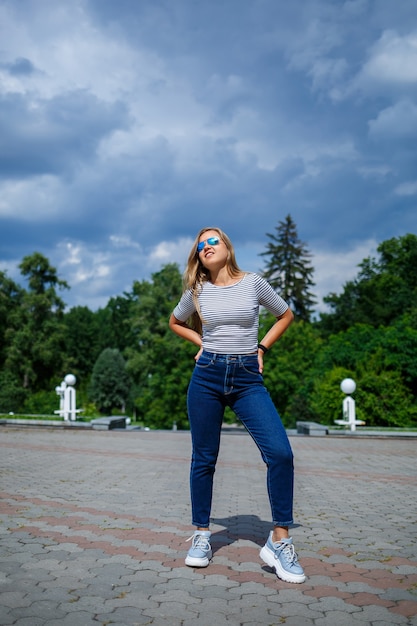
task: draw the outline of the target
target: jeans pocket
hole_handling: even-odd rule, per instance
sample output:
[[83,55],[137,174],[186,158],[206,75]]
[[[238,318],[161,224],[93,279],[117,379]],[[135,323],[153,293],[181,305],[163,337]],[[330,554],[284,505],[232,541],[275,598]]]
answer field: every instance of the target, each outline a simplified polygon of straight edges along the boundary
[[202,353],[199,358],[195,365],[196,367],[201,369],[208,368],[212,363],[212,359],[203,353]]
[[261,376],[260,372],[259,371],[259,365],[257,357],[250,357],[243,360],[242,363],[243,370],[247,373],[253,376]]

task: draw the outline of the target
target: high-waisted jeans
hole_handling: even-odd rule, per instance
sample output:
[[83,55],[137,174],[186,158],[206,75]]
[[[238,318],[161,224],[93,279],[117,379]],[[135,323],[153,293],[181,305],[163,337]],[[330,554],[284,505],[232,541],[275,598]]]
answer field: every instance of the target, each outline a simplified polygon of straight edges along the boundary
[[263,382],[263,378],[259,371],[257,355],[223,355],[204,351],[195,366],[189,387],[187,400],[192,442],[192,454],[190,478],[192,513],[192,525],[205,528],[209,526],[212,500],[214,473],[219,451],[221,428],[225,407],[230,406],[254,440],[267,466],[267,488],[271,509],[273,525],[286,526],[293,522],[292,512],[293,496],[293,455],[287,435],[277,411]]

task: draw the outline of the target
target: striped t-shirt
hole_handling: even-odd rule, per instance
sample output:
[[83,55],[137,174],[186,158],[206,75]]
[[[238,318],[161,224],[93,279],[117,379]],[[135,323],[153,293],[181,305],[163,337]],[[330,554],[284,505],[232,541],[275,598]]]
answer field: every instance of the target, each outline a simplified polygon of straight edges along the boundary
[[[274,315],[278,317],[284,314],[288,307],[287,303],[275,292],[268,282],[256,273],[247,273],[236,283],[229,286],[216,286],[209,282],[204,282],[198,297],[203,323],[203,347],[206,351],[223,354],[249,354],[257,351],[259,320],[259,307],[263,306]],[[180,301],[173,311],[173,315],[180,321],[186,322],[196,310],[191,291],[187,289],[183,294]]]

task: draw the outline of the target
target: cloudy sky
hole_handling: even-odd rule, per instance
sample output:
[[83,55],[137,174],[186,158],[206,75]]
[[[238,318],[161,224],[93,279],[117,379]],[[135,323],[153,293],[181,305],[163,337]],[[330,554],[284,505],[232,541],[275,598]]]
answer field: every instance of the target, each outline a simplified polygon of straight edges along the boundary
[[177,262],[182,270],[195,233],[204,225],[219,225],[232,237],[242,269],[262,271],[266,237],[288,213],[295,220],[299,236],[312,253],[318,301],[331,291],[340,292],[344,283],[358,273],[357,263],[374,253],[380,241],[417,231],[417,13],[416,0],[65,0],[0,0],[0,268],[17,281],[19,261],[36,250],[44,254],[72,288],[61,295],[68,305],[104,306],[110,297],[130,290],[134,280],[148,279],[166,263]]

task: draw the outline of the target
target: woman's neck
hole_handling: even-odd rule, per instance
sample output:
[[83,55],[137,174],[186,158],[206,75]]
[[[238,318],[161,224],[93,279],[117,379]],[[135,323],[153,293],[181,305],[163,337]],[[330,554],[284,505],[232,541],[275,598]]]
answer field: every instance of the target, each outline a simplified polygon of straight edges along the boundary
[[210,281],[213,285],[220,286],[228,286],[233,284],[243,276],[242,272],[235,276],[230,274],[227,267],[223,267],[218,270],[210,270]]

